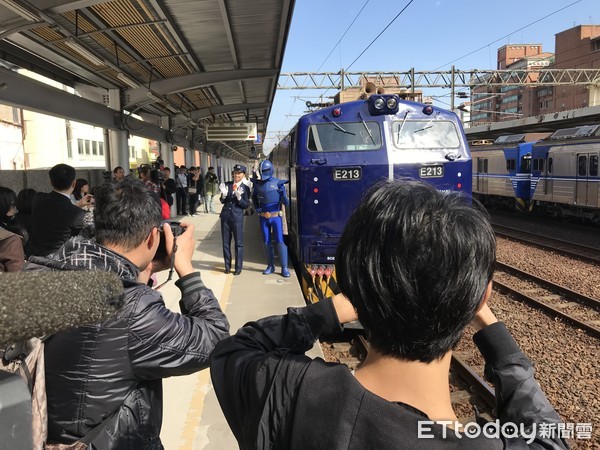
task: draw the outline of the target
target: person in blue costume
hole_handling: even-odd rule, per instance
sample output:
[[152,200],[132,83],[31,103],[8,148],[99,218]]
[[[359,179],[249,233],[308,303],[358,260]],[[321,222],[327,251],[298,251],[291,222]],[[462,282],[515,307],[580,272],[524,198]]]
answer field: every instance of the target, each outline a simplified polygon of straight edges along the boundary
[[274,259],[274,250],[271,242],[272,236],[277,244],[280,261],[282,266],[281,273],[282,277],[290,277],[290,273],[288,269],[288,250],[283,240],[282,215],[281,205],[289,205],[289,202],[284,185],[288,180],[279,180],[273,176],[273,168],[272,164],[269,160],[265,160],[260,163],[259,168],[260,179],[253,180],[254,185],[253,194],[253,201],[255,209],[259,216],[260,224],[263,237],[263,244],[267,260],[267,267],[263,272],[264,276],[275,272]]

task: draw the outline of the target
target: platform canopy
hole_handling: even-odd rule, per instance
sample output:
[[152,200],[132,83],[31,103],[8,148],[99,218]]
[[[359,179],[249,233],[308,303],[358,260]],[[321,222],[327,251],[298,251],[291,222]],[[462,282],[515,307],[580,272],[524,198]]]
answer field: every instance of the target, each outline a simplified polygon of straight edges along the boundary
[[[256,123],[258,133],[265,132],[281,66],[295,0],[78,0],[0,0],[0,60],[4,62],[0,74],[0,102],[60,116],[78,116],[84,122],[106,127],[129,127],[132,134],[156,139],[167,128],[166,142],[200,149],[206,142],[206,127],[228,123]],[[74,88],[83,98],[46,91],[30,79],[14,72],[15,67],[24,68]],[[246,141],[226,141],[224,147],[250,157],[250,144]],[[88,102],[118,110],[114,119]],[[131,112],[143,118],[144,125],[128,117]],[[67,101],[67,107],[56,104]],[[165,116],[169,119],[165,128]],[[262,144],[256,144],[260,152]]]

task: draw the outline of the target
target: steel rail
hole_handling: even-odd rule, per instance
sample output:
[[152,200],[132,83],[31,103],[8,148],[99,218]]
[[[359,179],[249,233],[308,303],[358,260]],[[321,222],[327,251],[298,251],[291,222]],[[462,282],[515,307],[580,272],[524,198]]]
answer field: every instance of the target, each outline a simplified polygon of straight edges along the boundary
[[494,280],[493,288],[502,293],[510,295],[517,299],[533,306],[538,309],[545,311],[560,317],[572,324],[590,333],[592,336],[600,338],[600,328],[595,327],[595,326],[582,321],[551,306],[541,301],[527,295],[499,281]]
[[586,306],[600,310],[600,300],[587,296],[561,285],[557,284],[515,267],[508,264],[497,261],[496,264],[496,268],[508,273],[533,281],[570,299],[576,300],[579,303]]
[[574,257],[587,262],[600,263],[600,249],[575,243],[568,241],[544,236],[503,225],[493,224],[493,228],[496,234],[505,237],[521,241],[526,243],[533,244],[541,248],[552,251],[557,252],[570,257]]

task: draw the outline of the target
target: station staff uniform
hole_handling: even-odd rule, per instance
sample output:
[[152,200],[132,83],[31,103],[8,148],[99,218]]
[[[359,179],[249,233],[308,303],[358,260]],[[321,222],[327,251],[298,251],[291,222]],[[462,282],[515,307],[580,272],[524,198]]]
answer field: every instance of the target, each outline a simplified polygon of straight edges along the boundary
[[[231,239],[233,235],[235,247],[235,268],[234,275],[241,274],[243,262],[243,225],[244,211],[249,205],[250,190],[241,180],[238,184],[233,181],[229,181],[224,184],[227,189],[227,195],[221,195],[220,200],[223,205],[220,215],[225,273],[229,273],[231,269]],[[246,167],[238,164],[233,167],[233,173],[246,173]],[[235,194],[236,189],[241,195],[239,200]]]

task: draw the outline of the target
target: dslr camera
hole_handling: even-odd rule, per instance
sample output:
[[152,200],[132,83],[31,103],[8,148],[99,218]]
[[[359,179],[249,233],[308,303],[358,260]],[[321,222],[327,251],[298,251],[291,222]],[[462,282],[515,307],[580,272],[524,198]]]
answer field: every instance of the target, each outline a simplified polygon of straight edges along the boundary
[[159,156],[156,160],[148,164],[142,164],[137,168],[138,174],[144,169],[150,169],[150,177],[151,181],[155,183],[160,185],[164,180],[164,176],[162,171],[164,168],[164,161]]
[[167,220],[162,222],[159,229],[160,233],[160,239],[158,247],[156,253],[154,257],[155,260],[164,260],[167,255],[166,245],[166,241],[163,230],[163,226],[166,222],[170,225],[174,237],[176,238],[182,234],[185,230],[178,221],[173,221]]

